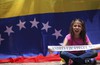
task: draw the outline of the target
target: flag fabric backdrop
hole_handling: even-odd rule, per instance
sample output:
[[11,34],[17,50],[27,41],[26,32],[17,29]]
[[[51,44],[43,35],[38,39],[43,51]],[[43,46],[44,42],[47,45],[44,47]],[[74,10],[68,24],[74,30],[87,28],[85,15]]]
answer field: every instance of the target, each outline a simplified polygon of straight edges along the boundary
[[[77,0],[73,1],[69,0],[0,0],[0,62],[18,62],[18,59],[20,59],[32,57],[32,61],[36,62],[37,61],[36,58],[41,61],[39,58],[40,58],[40,56],[43,61],[46,61],[46,59],[43,59],[45,57],[49,58],[48,61],[50,61],[50,58],[52,56],[48,57],[48,55],[49,55],[47,47],[49,45],[61,45],[58,43],[62,43],[64,38],[68,33],[71,20],[75,18],[80,18],[84,20],[86,24],[86,27],[87,33],[89,37],[93,44],[99,44],[100,42],[100,4],[99,5],[100,0],[86,0],[88,1],[82,0]],[[57,59],[52,58],[51,60],[59,60],[59,58]],[[11,61],[12,59],[14,60],[16,57],[17,59],[16,61]],[[54,52],[54,54],[59,54],[58,52]],[[25,62],[21,60],[21,61],[19,60],[19,62]],[[5,59],[7,60],[4,60]],[[8,60],[9,59],[11,60]]]

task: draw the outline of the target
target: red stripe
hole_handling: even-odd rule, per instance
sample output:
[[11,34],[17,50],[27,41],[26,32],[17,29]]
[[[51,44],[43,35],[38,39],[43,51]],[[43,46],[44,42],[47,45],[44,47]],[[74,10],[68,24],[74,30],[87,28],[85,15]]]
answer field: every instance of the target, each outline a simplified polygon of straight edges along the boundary
[[4,59],[0,59],[0,63],[9,62],[13,63],[16,62],[20,63],[27,62],[45,62],[56,61],[60,61],[61,59],[59,55],[51,54],[47,56],[39,55],[35,57],[23,57],[23,56],[16,58],[10,58]]
[[[16,63],[14,62],[18,63],[16,62],[20,63],[27,62],[45,62],[56,61],[60,61],[61,59],[59,55],[54,54],[50,54],[47,56],[39,55],[35,57],[23,57],[23,56],[16,58],[10,58],[4,59],[0,59],[0,63],[11,62],[12,63]],[[98,57],[97,55],[96,60],[100,60],[100,53],[98,53]]]

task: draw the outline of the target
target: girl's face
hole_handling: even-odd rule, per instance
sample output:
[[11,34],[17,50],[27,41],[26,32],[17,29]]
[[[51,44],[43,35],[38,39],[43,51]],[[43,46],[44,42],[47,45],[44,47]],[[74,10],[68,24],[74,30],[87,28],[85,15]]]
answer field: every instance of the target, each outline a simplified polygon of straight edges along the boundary
[[82,26],[80,21],[78,20],[76,20],[73,25],[73,27],[72,25],[73,31],[75,36],[79,36],[79,35],[82,30]]

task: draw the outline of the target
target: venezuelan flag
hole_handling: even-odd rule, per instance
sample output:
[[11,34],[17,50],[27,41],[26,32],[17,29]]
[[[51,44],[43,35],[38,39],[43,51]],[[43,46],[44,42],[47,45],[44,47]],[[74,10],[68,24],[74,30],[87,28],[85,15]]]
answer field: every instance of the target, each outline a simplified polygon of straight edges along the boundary
[[[54,52],[54,55],[51,55],[48,51],[47,46],[50,45],[59,45],[63,40],[66,34],[68,34],[69,30],[69,26],[72,19],[76,18],[80,18],[84,20],[86,23],[86,25],[87,33],[89,37],[93,44],[97,44],[100,43],[100,34],[99,36],[100,30],[100,0],[0,0],[0,62],[35,62],[58,61],[60,60],[59,53],[60,52]],[[99,57],[98,59],[100,59]]]

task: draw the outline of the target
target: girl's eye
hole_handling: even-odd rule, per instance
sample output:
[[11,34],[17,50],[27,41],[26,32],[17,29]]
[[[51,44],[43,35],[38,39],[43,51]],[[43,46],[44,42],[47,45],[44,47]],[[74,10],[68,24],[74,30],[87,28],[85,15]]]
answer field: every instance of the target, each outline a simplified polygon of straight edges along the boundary
[[77,25],[74,25],[74,27],[77,27]]
[[77,27],[82,27],[80,26],[79,26]]
[[79,27],[80,29],[81,25],[75,25],[72,27]]
[[80,25],[77,27],[82,27]]

